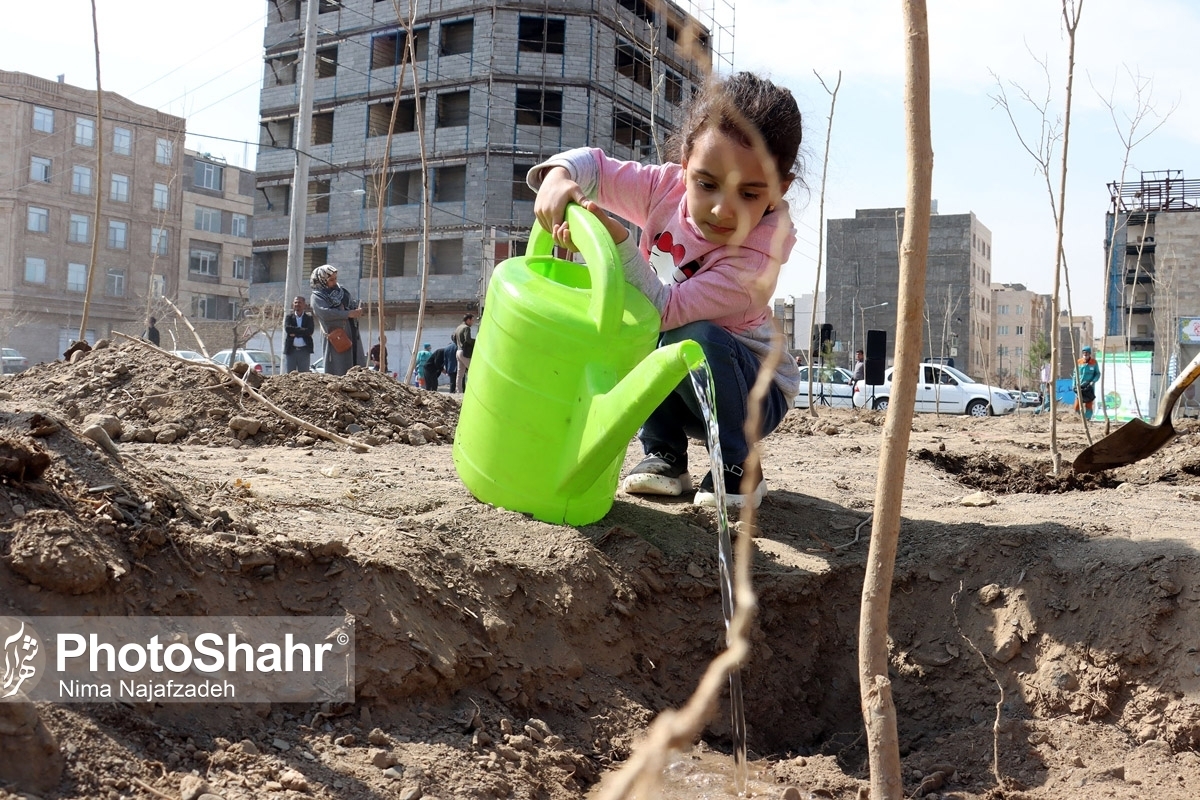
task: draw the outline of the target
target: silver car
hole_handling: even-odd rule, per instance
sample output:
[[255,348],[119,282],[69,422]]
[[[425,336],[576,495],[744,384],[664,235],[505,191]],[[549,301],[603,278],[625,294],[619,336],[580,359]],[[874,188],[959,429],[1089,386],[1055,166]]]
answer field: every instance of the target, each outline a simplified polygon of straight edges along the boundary
[[25,370],[28,366],[28,359],[23,356],[14,348],[2,348],[2,367],[0,371],[5,374],[17,373]]
[[280,356],[273,356],[268,351],[238,349],[235,357],[231,359],[232,350],[227,349],[219,352],[211,358],[214,363],[227,367],[238,361],[246,362],[253,370],[265,376],[280,374]]
[[[851,373],[844,368],[836,367],[816,367],[813,375],[812,396],[813,404],[817,406],[852,408],[854,389]],[[809,405],[809,366],[801,366],[799,370],[800,374],[800,390],[794,402],[794,407],[807,409]]]

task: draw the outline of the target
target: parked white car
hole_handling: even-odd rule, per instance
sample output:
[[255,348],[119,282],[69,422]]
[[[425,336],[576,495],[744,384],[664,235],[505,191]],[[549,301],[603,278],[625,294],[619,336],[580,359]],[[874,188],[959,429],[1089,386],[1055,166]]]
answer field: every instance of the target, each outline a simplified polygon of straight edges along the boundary
[[231,361],[231,350],[227,349],[219,352],[213,356],[212,361],[222,366],[231,367],[233,362],[242,361],[248,363],[251,369],[263,375],[275,375],[281,372],[280,362],[281,356],[272,356],[269,352],[260,350],[250,350],[238,349],[235,358]]
[[[1018,404],[1009,391],[981,383],[953,367],[931,363],[923,363],[919,365],[920,377],[916,393],[915,412],[962,414],[978,417],[1007,414],[1015,411]],[[885,410],[889,403],[893,367],[885,371],[885,384],[871,387],[861,380],[855,385],[854,407]]]
[[6,347],[2,349],[2,366],[0,366],[0,372],[7,374],[20,372],[28,367],[28,360],[15,349]]
[[[816,367],[813,376],[812,394],[814,403],[818,408],[822,406],[852,408],[854,392],[852,373],[840,367]],[[800,391],[794,402],[794,407],[807,409],[809,405],[809,366],[801,366],[799,370],[800,374]]]

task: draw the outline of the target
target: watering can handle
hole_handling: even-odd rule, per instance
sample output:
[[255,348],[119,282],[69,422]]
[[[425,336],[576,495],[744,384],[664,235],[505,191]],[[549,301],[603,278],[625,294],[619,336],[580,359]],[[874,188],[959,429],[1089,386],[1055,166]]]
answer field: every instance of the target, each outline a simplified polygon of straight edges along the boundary
[[[577,204],[571,202],[566,209],[566,218],[570,226],[572,241],[582,255],[591,278],[592,288],[588,311],[600,335],[616,334],[621,325],[624,306],[624,279],[616,246],[603,224],[595,215]],[[529,256],[548,256],[553,254],[554,243],[552,235],[534,221],[527,250]]]

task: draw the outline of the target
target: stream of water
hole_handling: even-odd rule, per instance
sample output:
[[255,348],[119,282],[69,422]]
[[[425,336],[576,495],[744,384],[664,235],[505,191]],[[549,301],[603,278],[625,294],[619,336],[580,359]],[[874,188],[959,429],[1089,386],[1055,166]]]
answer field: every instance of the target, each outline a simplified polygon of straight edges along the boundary
[[[715,410],[712,375],[707,363],[689,373],[696,396],[705,420],[718,521],[718,545],[719,573],[723,616],[726,628],[727,644],[734,610],[733,565],[733,554],[724,483],[723,459]],[[735,791],[740,797],[746,794],[748,775],[745,714],[740,669],[730,671],[729,680],[731,708],[731,729],[733,742]]]

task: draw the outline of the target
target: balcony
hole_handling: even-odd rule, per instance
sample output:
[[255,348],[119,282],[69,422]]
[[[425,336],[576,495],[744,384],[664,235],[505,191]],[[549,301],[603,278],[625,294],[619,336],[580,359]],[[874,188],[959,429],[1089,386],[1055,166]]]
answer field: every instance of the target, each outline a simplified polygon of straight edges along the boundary
[[1126,247],[1126,255],[1135,256],[1139,254],[1146,255],[1152,255],[1155,251],[1155,245],[1153,237],[1148,237],[1141,242],[1127,242]]
[[1140,315],[1151,315],[1153,312],[1153,306],[1146,304],[1127,304],[1123,306],[1123,311],[1125,314]]
[[1153,282],[1154,278],[1153,271],[1143,268],[1139,270],[1127,269],[1125,275],[1125,284],[1129,285],[1134,284],[1149,284]]

